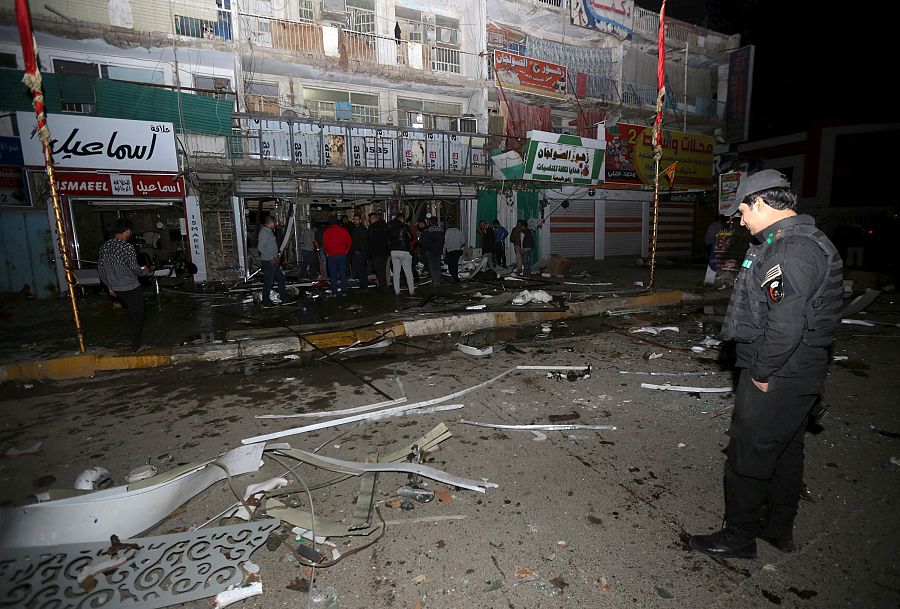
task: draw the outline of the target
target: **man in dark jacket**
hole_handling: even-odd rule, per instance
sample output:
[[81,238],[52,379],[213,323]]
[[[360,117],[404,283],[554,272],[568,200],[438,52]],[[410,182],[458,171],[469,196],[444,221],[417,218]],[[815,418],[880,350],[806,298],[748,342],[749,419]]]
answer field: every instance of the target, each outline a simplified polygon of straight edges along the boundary
[[361,214],[355,213],[352,220],[353,224],[350,232],[352,240],[351,253],[351,268],[353,276],[358,280],[360,289],[366,289],[368,286],[368,269],[367,265],[368,247],[368,230],[363,223]]
[[691,536],[690,544],[694,549],[719,558],[756,558],[756,536],[784,552],[793,551],[793,526],[803,482],[803,441],[809,413],[822,391],[834,329],[840,322],[842,302],[842,263],[836,248],[815,225],[812,217],[795,213],[797,197],[786,178],[775,170],[765,170],[741,178],[735,199],[742,223],[755,238],[742,263],[723,325],[723,339],[736,341],[737,365],[741,371],[730,430],[725,471],[725,528],[712,534]]
[[445,235],[443,229],[440,228],[436,217],[432,217],[429,225],[421,236],[421,246],[424,251],[433,286],[439,286],[441,277],[442,264],[441,260],[444,247]]
[[413,240],[412,234],[402,215],[398,214],[390,224],[390,238],[389,242],[391,255],[393,284],[395,295],[400,295],[401,270],[406,276],[407,285],[410,295],[414,295],[414,280],[412,270],[412,256],[410,250],[412,248]]
[[493,254],[495,246],[495,233],[493,227],[483,219],[479,225],[479,230],[482,240],[482,253],[485,258],[487,258],[489,268],[494,268]]
[[126,219],[118,219],[115,225],[113,239],[109,239],[101,246],[98,257],[98,275],[112,297],[120,300],[124,306],[128,325],[128,332],[132,351],[138,352],[147,349],[141,343],[144,311],[143,291],[138,277],[149,274],[147,267],[138,266],[136,251],[133,245],[129,243],[132,233],[132,223]]
[[381,214],[374,212],[369,214],[368,218],[369,222],[368,235],[368,257],[375,273],[377,280],[377,285],[379,289],[386,290],[388,286],[387,281],[387,263],[390,256],[390,248],[389,244],[390,230],[387,224],[382,218]]

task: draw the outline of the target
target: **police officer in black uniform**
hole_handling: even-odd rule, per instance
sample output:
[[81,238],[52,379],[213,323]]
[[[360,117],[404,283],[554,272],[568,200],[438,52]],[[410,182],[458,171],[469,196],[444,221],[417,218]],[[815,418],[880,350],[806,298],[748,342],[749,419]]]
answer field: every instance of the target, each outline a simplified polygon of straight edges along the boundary
[[797,198],[786,178],[775,170],[766,170],[741,178],[735,200],[737,211],[733,207],[727,214],[741,213],[741,222],[754,237],[736,281],[723,326],[723,339],[736,341],[737,363],[740,371],[725,468],[725,527],[716,533],[691,536],[690,547],[709,555],[728,558],[755,558],[757,536],[785,553],[794,550],[793,527],[802,488],[804,435],[810,411],[822,391],[833,331],[839,322],[842,302],[842,263],[836,248],[815,225],[812,217],[795,213]]

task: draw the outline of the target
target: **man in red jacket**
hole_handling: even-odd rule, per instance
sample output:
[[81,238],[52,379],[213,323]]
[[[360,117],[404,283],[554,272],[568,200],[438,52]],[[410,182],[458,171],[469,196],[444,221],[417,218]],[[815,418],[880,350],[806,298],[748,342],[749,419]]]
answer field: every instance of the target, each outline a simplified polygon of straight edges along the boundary
[[347,256],[351,249],[352,243],[351,235],[344,227],[339,224],[337,217],[330,217],[329,226],[323,233],[323,245],[327,259],[327,267],[330,284],[331,294],[335,295],[339,294],[347,295]]

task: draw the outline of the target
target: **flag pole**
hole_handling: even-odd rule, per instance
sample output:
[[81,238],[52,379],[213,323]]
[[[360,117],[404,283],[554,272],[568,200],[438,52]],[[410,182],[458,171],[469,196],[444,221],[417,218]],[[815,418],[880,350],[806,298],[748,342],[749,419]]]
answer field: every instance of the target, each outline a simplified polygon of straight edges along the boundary
[[45,167],[49,182],[58,238],[58,243],[64,266],[69,298],[71,303],[80,352],[85,352],[84,333],[80,318],[75,291],[75,277],[67,251],[65,233],[53,164],[50,133],[46,118],[41,76],[37,62],[37,46],[33,34],[30,13],[27,0],[15,0],[16,19],[21,41],[25,69],[22,81],[29,88],[31,92],[37,127],[37,132],[42,144]]
[[663,0],[660,12],[658,39],[658,63],[657,67],[658,93],[656,105],[656,116],[652,133],[655,168],[653,206],[652,214],[653,218],[650,239],[650,271],[648,285],[648,289],[654,289],[655,285],[656,257],[657,252],[659,203],[659,189],[660,163],[662,151],[662,131],[663,103],[665,96],[665,11],[666,0]]

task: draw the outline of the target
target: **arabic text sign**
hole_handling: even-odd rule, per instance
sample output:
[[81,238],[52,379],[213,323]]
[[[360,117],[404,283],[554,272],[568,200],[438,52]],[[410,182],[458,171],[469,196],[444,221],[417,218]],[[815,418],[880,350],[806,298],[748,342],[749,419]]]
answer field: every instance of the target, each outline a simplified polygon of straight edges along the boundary
[[496,81],[504,87],[536,94],[561,98],[566,98],[567,70],[565,66],[538,60],[500,50],[494,50],[494,68]]
[[0,205],[5,206],[29,206],[30,202],[22,167],[0,167]]
[[596,185],[603,179],[602,172],[605,150],[601,140],[537,131],[531,131],[527,133],[528,141],[526,146],[525,165],[523,179],[571,184]]
[[[49,114],[48,119],[54,163],[59,168],[70,168],[178,172],[178,163],[175,144],[173,123],[102,118],[86,116]],[[34,113],[18,112],[17,119],[25,164],[31,166],[40,166],[44,165],[42,145],[37,134]]]
[[176,179],[171,175],[143,174],[104,174],[64,172],[56,174],[58,192],[71,196],[93,196],[106,197],[123,196],[184,198],[185,194],[184,184],[181,178]]
[[633,23],[632,18],[634,7],[634,0],[570,0],[572,24],[593,29],[610,34],[622,40],[627,40],[632,38]]
[[[652,128],[624,123],[619,124],[607,129],[606,140],[607,160],[606,181],[610,182],[643,185],[653,185],[656,169],[653,157]],[[660,162],[660,172],[677,160],[678,164],[674,182],[670,186],[677,188],[710,188],[712,184],[713,151],[715,143],[715,137],[674,131],[664,130],[662,136],[662,154]],[[664,175],[661,184],[668,184]]]
[[730,172],[719,175],[719,182],[718,209],[720,214],[730,215],[735,202],[737,190],[740,182],[741,172]]

